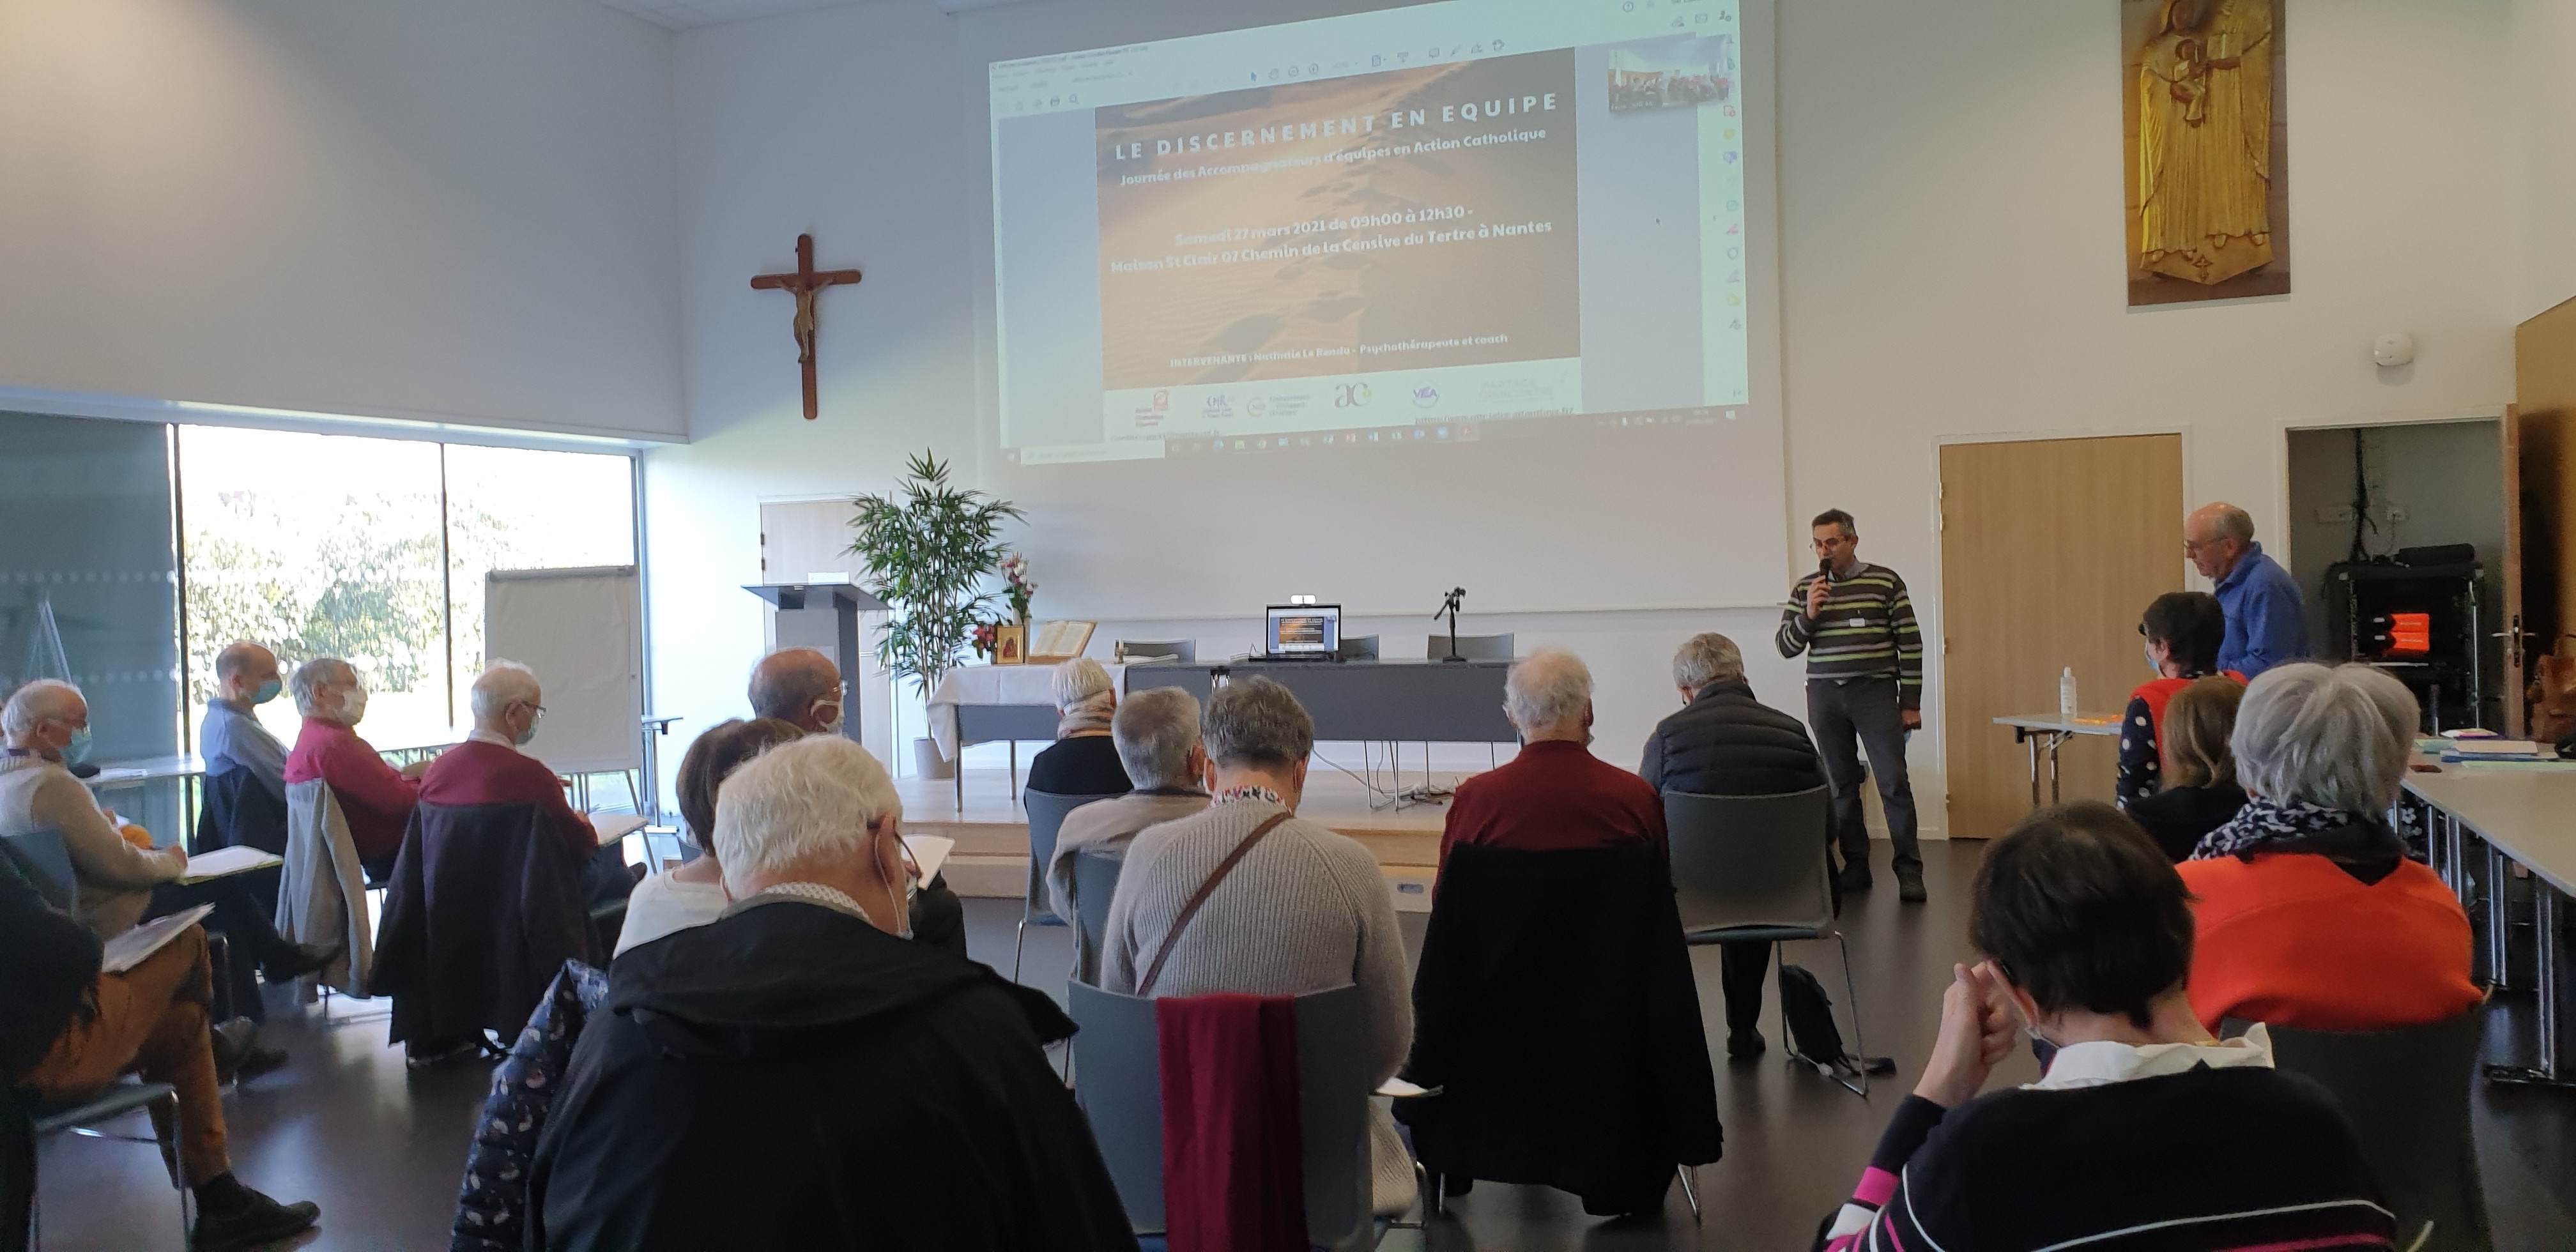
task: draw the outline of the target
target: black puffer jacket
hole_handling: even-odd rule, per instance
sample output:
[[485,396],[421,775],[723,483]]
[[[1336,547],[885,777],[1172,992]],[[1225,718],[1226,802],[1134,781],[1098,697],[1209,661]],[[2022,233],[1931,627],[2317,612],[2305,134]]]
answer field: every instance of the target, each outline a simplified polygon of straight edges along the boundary
[[1649,736],[1639,774],[1658,791],[1737,796],[1782,794],[1822,786],[1826,781],[1820,759],[1803,724],[1790,715],[1759,703],[1747,682],[1740,679],[1715,683],[1701,689],[1690,704],[1662,720]]

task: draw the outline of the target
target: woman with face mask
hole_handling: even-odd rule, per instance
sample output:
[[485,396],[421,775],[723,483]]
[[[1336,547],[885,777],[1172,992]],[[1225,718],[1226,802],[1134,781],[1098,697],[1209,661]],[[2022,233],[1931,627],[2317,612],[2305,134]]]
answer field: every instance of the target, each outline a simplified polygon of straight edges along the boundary
[[[2196,936],[2190,895],[2175,868],[2125,815],[2096,801],[2034,812],[1988,850],[1974,882],[1968,937],[1979,963],[1955,967],[1930,1058],[1912,1094],[1896,1108],[1860,1184],[1817,1242],[1827,1252],[1893,1248],[2035,1248],[2117,1243],[2141,1230],[2188,1229],[2188,1247],[2389,1249],[2394,1226],[2344,1115],[2321,1088],[2276,1072],[2264,1027],[2225,1043],[2211,1037],[2186,993]],[[2038,1082],[1980,1095],[2023,1032],[2055,1046],[2055,1056]]]

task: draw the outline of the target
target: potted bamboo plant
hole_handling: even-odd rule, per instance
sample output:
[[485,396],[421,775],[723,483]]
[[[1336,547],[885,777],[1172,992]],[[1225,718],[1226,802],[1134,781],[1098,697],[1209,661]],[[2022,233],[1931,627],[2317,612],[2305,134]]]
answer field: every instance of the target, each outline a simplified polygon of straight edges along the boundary
[[[851,525],[855,538],[846,551],[862,558],[866,589],[891,607],[876,649],[881,666],[898,681],[911,680],[924,698],[935,692],[943,676],[956,667],[986,609],[1000,594],[982,588],[1006,555],[998,534],[1005,521],[1025,520],[1019,508],[982,492],[952,485],[949,465],[927,451],[910,458],[905,476],[888,493],[856,497]],[[941,759],[932,740],[915,738],[914,751],[924,777],[947,777],[954,764]]]

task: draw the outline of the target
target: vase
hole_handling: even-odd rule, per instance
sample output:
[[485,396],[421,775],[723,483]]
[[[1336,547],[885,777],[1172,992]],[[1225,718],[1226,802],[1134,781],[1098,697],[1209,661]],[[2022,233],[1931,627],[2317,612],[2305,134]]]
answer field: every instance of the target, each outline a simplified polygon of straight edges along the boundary
[[946,780],[954,777],[957,763],[941,756],[937,743],[928,737],[913,739],[913,746],[917,775],[923,779]]

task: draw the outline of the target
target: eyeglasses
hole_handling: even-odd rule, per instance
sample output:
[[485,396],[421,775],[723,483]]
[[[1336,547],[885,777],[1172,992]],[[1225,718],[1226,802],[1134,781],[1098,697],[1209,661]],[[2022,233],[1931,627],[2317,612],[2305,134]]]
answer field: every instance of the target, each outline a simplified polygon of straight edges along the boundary
[[1827,551],[1852,542],[1851,538],[1838,537],[1830,539],[1811,540],[1811,549],[1818,551]]

